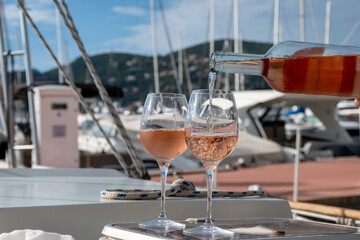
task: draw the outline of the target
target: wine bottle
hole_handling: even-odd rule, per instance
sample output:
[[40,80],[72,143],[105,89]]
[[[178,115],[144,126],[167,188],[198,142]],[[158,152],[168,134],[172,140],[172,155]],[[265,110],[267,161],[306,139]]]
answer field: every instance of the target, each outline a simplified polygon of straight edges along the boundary
[[253,75],[263,76],[268,84],[274,89],[281,92],[290,93],[321,95],[328,95],[344,97],[360,97],[360,48],[358,47],[336,45],[298,42],[287,41],[274,45],[265,55],[232,53],[228,52],[216,52],[212,53],[210,64],[210,71],[215,72],[238,73]]

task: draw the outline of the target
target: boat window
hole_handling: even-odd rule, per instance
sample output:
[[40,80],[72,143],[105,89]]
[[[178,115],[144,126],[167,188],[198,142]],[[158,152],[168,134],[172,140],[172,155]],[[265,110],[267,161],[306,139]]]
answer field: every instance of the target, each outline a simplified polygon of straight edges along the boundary
[[263,114],[260,118],[262,122],[267,121],[274,121],[281,120],[278,118],[281,118],[281,108],[275,107],[274,108],[268,109]]

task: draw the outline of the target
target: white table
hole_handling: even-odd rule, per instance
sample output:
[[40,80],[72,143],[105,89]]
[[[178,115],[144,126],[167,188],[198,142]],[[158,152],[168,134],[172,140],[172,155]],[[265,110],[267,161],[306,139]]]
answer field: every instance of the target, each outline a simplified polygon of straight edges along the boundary
[[[72,235],[76,240],[85,239],[98,239],[102,236],[101,231],[106,224],[118,222],[138,222],[153,219],[158,215],[160,208],[160,200],[145,200],[141,201],[131,200],[101,200],[100,191],[107,188],[116,188],[159,189],[161,183],[129,178],[115,170],[105,169],[0,169],[0,232],[10,232],[16,229],[38,229],[48,232],[53,232]],[[265,198],[261,199],[214,199],[213,206],[213,217],[217,219],[231,219],[245,217],[269,217],[292,218],[290,208],[287,201],[278,199]],[[168,199],[166,203],[168,217],[177,220],[184,220],[190,217],[200,218],[205,216],[206,206],[206,199]]]

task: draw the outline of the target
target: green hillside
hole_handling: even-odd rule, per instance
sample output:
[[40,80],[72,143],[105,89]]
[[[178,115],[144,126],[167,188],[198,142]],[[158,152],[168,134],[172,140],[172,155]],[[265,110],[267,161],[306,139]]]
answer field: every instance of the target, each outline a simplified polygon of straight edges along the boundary
[[[143,102],[148,92],[154,91],[152,56],[144,56],[122,53],[110,53],[93,56],[91,58],[94,65],[104,85],[122,87],[124,94],[121,105],[126,106],[137,101]],[[193,46],[185,49],[188,59],[191,80],[193,88],[207,88],[208,67],[209,61],[208,57],[209,53],[209,43]],[[158,56],[160,83],[160,91],[165,92],[177,92],[177,87],[171,66],[170,55]],[[76,83],[92,83],[92,79],[86,68],[83,59],[79,58],[70,64],[73,78]],[[271,44],[250,42],[243,42],[243,48],[245,53],[265,53],[271,46]],[[58,82],[58,72],[56,68],[47,72],[41,73],[34,71],[34,77],[35,81],[51,81]],[[245,81],[247,89],[267,88],[267,85],[261,77],[253,77],[247,76]],[[215,41],[215,49],[220,51],[223,47],[223,40]],[[188,94],[185,76],[184,71],[184,92]],[[235,81],[230,80],[231,85]],[[177,61],[177,52],[175,56]]]

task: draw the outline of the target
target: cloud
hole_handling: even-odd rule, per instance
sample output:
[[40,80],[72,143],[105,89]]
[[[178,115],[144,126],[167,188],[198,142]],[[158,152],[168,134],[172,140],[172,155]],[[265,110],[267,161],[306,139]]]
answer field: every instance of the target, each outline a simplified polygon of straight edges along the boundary
[[29,10],[31,16],[35,22],[40,23],[55,25],[56,24],[55,11],[54,9],[35,9],[33,10]]
[[19,10],[16,4],[8,4],[6,5],[5,6],[5,12],[7,23],[12,26],[16,26],[19,25]]
[[114,6],[112,9],[113,12],[123,14],[135,16],[144,16],[146,13],[145,9],[138,7],[132,7],[118,6]]
[[148,55],[152,54],[151,29],[148,24],[140,24],[129,28],[132,33],[131,36],[122,37],[110,39],[99,43],[92,44],[87,46],[92,53],[93,54],[101,52],[107,51],[110,49],[117,52],[138,53],[136,54]]
[[[208,1],[194,1],[186,0],[172,3],[165,9],[166,20],[169,30],[173,47],[175,51],[178,45],[177,41],[179,32],[183,35],[184,46],[193,45],[199,42],[205,41],[206,29],[206,22],[208,18]],[[113,50],[124,52],[133,52],[143,54],[152,55],[152,41],[150,17],[149,15],[147,23],[138,24],[128,27],[131,33],[125,37],[116,38],[91,46],[92,49],[98,48],[109,48],[111,45]],[[162,19],[160,11],[157,9],[156,15],[157,37],[157,48],[159,54],[165,54],[169,52],[169,48],[167,42]]]
[[40,23],[54,25],[56,24],[55,11],[55,5],[51,2],[53,1],[43,0],[36,0],[32,1],[28,1],[27,7],[29,8],[29,12],[34,21]]
[[[171,39],[173,50],[176,51],[179,45],[177,36],[181,33],[183,41],[182,46],[187,47],[209,41],[209,1],[203,1],[183,0],[181,1],[169,1],[164,9],[168,28]],[[243,38],[247,40],[256,40],[263,39],[263,41],[271,41],[269,27],[272,14],[272,1],[262,0],[255,4],[250,0],[243,0],[239,6],[239,30],[242,34]],[[151,33],[150,16],[148,22],[129,27],[131,33],[124,37],[112,39],[97,45],[90,46],[92,49],[105,49],[110,47],[115,51],[129,52],[152,55],[152,37]],[[233,38],[232,13],[232,1],[216,1],[215,12],[215,39],[222,39],[228,37]],[[159,54],[166,54],[170,51],[167,42],[161,13],[156,6],[157,42],[157,49]],[[128,9],[127,6],[122,9]]]
[[[56,23],[55,14],[55,8],[51,1],[45,0],[31,0],[33,1],[28,1],[26,5],[25,6],[26,8],[29,12],[29,14],[33,19],[36,23],[41,23],[53,25]],[[17,26],[20,24],[19,21],[19,9],[17,5],[13,3],[9,3],[5,5],[5,10],[7,22],[10,26]]]

